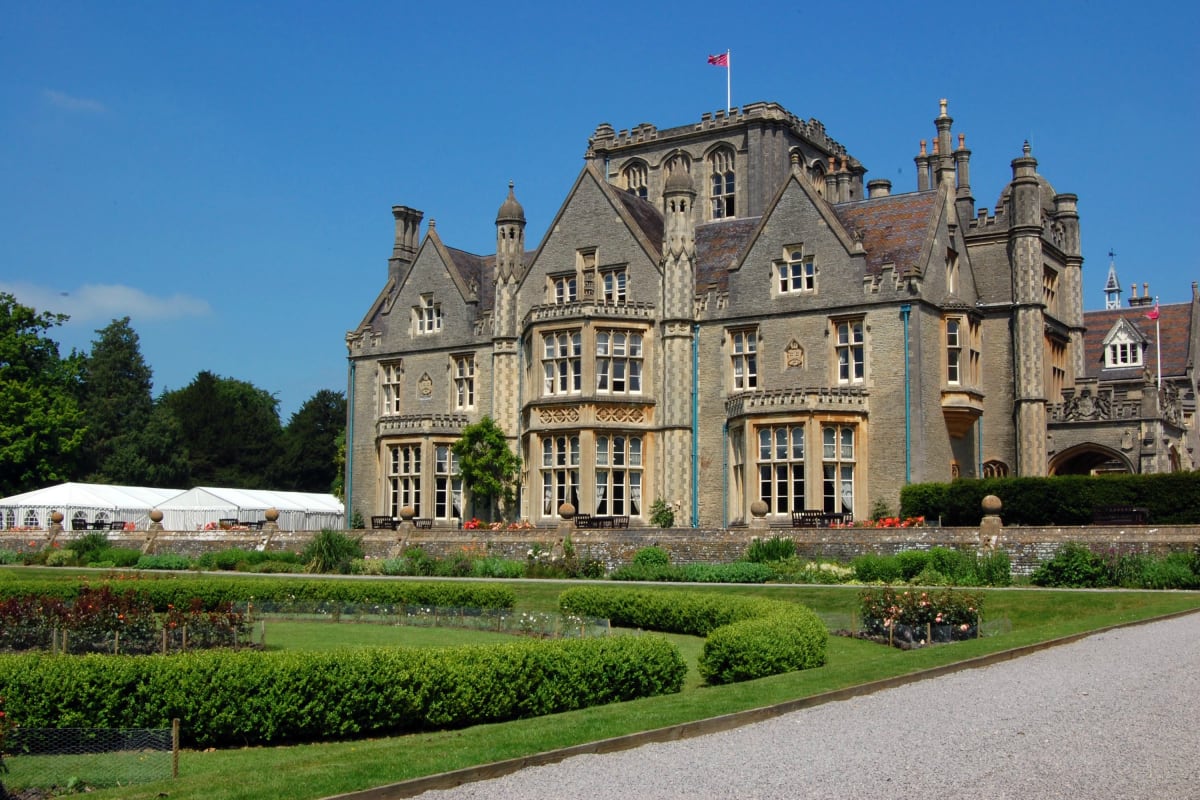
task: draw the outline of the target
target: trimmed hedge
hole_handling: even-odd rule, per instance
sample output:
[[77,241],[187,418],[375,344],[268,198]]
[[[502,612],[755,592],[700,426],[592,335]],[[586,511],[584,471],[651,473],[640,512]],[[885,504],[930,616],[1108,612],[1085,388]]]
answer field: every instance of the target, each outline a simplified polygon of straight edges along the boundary
[[616,636],[594,639],[571,639],[435,649],[370,649],[330,652],[211,651],[172,656],[0,656],[0,689],[9,715],[26,727],[161,728],[180,717],[188,744],[199,747],[253,745],[352,738],[456,727],[537,716],[613,702],[680,691],[688,668],[676,647],[660,636]]
[[[164,612],[170,606],[189,607],[193,599],[199,599],[204,609],[218,609],[229,603],[261,602],[343,603],[347,605],[389,604],[465,608],[510,609],[515,605],[515,595],[511,588],[494,584],[450,582],[367,581],[322,580],[291,577],[268,578],[204,577],[142,577],[131,579],[94,581],[87,584],[94,588],[107,585],[118,591],[133,590],[152,604],[155,611]],[[0,581],[0,599],[34,595],[73,600],[82,585],[75,580],[45,579],[16,579]]]
[[824,665],[829,631],[814,612],[800,604],[756,598],[746,598],[699,592],[661,592],[593,587],[575,587],[560,594],[560,608],[565,612],[609,619],[614,625],[708,637],[700,658],[699,672],[709,684],[746,680]]
[[960,480],[949,483],[912,484],[901,489],[901,515],[941,519],[943,524],[953,526],[976,526],[982,518],[981,501],[986,495],[993,494],[1002,500],[1001,517],[1007,525],[1082,525],[1091,523],[1094,508],[1115,505],[1133,505],[1149,509],[1151,523],[1159,524],[1200,524],[1200,472],[1178,472],[1166,474],[1030,477]]

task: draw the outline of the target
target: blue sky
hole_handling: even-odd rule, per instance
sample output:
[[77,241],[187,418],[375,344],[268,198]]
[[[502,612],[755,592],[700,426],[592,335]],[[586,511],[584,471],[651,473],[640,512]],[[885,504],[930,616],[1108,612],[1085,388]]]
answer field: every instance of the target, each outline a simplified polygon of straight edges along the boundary
[[580,168],[588,137],[601,121],[623,130],[645,121],[671,128],[726,105],[725,72],[706,64],[707,54],[732,50],[732,102],[776,101],[803,118],[815,117],[868,168],[867,178],[889,178],[896,191],[913,191],[919,139],[931,139],[941,97],[972,152],[971,181],[978,206],[993,207],[1026,138],[1055,190],[1080,195],[1086,308],[1099,308],[1112,248],[1123,286],[1147,281],[1163,302],[1184,302],[1200,274],[1194,188],[1200,183],[1200,61],[1193,41],[1200,13],[1190,2],[884,3],[833,4],[692,2],[683,4],[260,2],[0,2],[0,289],[39,309],[70,314],[73,320],[55,333],[65,349],[89,349],[97,329],[128,314],[160,390],[182,388],[202,369],[250,382],[278,396],[284,423],[315,391],[346,388],[345,333],[357,325],[384,282],[393,236],[391,205],[419,207],[449,245],[478,253],[494,252],[494,217],[512,179],[528,219],[527,240],[538,242]]

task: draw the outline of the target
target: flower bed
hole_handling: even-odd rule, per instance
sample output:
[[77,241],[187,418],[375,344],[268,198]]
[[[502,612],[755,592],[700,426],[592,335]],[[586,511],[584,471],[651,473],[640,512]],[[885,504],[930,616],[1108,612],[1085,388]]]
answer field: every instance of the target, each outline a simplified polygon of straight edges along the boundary
[[861,636],[905,649],[978,637],[981,615],[982,595],[948,589],[939,591],[898,591],[891,586],[864,590],[860,596]]

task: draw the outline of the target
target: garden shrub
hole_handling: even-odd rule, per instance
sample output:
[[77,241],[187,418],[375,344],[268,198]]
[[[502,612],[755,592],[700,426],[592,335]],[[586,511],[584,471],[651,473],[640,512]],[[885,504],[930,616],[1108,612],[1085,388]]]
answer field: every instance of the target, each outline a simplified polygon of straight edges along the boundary
[[488,557],[475,560],[472,565],[472,575],[481,578],[520,578],[524,576],[525,570],[525,565],[519,561],[497,557]]
[[349,574],[352,560],[364,558],[361,537],[351,537],[340,531],[323,529],[309,542],[301,556],[301,560],[305,565],[308,572],[321,573]]
[[983,596],[977,593],[948,589],[933,591],[900,590],[889,586],[866,589],[860,595],[860,612],[863,629],[868,635],[892,638],[897,636],[907,642],[951,641],[976,637],[982,613]]
[[824,625],[814,613],[802,614],[790,610],[777,612],[764,617],[745,620],[718,628],[710,633],[703,647],[698,666],[700,674],[708,684],[725,684],[822,666],[825,662],[825,652],[828,634]]
[[670,558],[668,552],[662,548],[655,546],[650,546],[639,549],[635,553],[632,561],[635,565],[647,567],[667,566],[670,562]]
[[107,547],[96,556],[91,564],[114,568],[130,568],[135,566],[141,557],[141,551],[137,549]]
[[193,562],[188,557],[175,554],[161,554],[151,555],[140,555],[135,567],[139,569],[156,570],[186,570],[191,568]]
[[28,727],[163,728],[180,717],[188,744],[197,747],[259,745],[383,735],[505,721],[680,691],[688,667],[676,647],[661,636],[616,636],[603,638],[521,642],[513,644],[432,649],[380,648],[333,652],[212,651],[170,656],[89,656],[68,659],[39,655],[0,656],[0,695],[6,699],[8,712]]
[[[135,580],[95,581],[89,584],[95,588],[111,583],[131,589],[147,599],[156,611],[165,611],[170,606],[189,607],[193,599],[199,600],[203,608],[213,610],[229,602],[240,603],[253,599],[256,603],[271,602],[281,606],[292,606],[339,603],[347,605],[387,604],[455,608],[509,609],[515,604],[515,595],[510,588],[494,584],[463,582],[330,581],[297,577],[201,577],[149,574]],[[73,581],[19,578],[0,582],[0,598],[36,595],[71,601],[80,592],[81,586]]]
[[857,579],[864,583],[890,583],[898,581],[901,577],[899,564],[894,558],[872,553],[865,553],[854,558],[852,563]]
[[110,547],[107,534],[102,531],[92,531],[83,535],[71,543],[70,549],[74,554],[79,564],[85,565],[94,561],[101,561],[101,553]]
[[[707,681],[715,683],[746,679],[824,664],[828,633],[820,619],[807,607],[789,602],[697,592],[670,592],[594,587],[574,587],[560,594],[559,605],[564,612],[609,619],[613,625],[709,637],[732,626],[734,630],[722,634],[710,651],[706,648],[701,657],[701,671]],[[751,621],[770,620],[781,617],[790,621],[758,625],[743,625]]]
[[1114,579],[1103,558],[1081,544],[1068,542],[1059,549],[1053,558],[1040,564],[1031,575],[1030,580],[1034,585],[1051,587],[1088,588],[1104,587],[1114,585]]
[[908,582],[912,581],[925,570],[929,564],[931,556],[930,552],[926,550],[906,550],[896,554],[895,558],[899,572],[899,579]]
[[795,543],[792,539],[778,536],[767,539],[754,538],[742,558],[746,561],[760,563],[780,561],[796,556]]
[[735,562],[728,564],[705,564],[701,563],[684,565],[678,568],[683,580],[687,582],[716,583],[764,583],[772,579],[775,573],[768,564],[747,562]]

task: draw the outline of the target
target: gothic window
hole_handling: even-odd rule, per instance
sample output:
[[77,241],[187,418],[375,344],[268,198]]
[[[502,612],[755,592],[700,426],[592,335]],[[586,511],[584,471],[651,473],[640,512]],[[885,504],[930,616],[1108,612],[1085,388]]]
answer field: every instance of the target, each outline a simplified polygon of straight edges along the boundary
[[542,361],[544,382],[542,391],[546,395],[563,395],[580,393],[582,386],[582,343],[580,331],[560,331],[543,335],[543,357]]
[[623,268],[605,270],[602,274],[602,299],[605,304],[624,304],[627,300],[627,271]]
[[863,318],[835,321],[835,345],[839,384],[858,384],[864,382],[865,372],[865,339]]
[[1065,343],[1054,339],[1046,339],[1046,361],[1048,368],[1046,375],[1046,392],[1050,402],[1058,402],[1066,382],[1067,350]]
[[1058,274],[1050,265],[1044,265],[1043,270],[1043,301],[1047,312],[1054,314],[1057,312],[1057,292]]
[[804,254],[802,247],[785,248],[783,258],[775,263],[777,282],[777,293],[782,294],[788,294],[810,292],[815,291],[815,268],[813,256]]
[[947,382],[952,385],[957,385],[961,383],[962,351],[962,318],[951,318],[946,320],[946,352]]
[[401,412],[401,382],[403,369],[401,361],[393,363],[385,363],[380,365],[380,391],[381,403],[380,414],[385,415],[393,415]]
[[434,518],[442,520],[463,519],[463,481],[459,474],[457,458],[449,444],[437,444],[435,448],[435,471]]
[[421,334],[428,334],[437,332],[441,330],[443,317],[440,303],[435,302],[432,294],[426,294],[421,296],[419,304],[413,307],[413,311],[416,333]]
[[636,161],[627,165],[622,173],[627,191],[643,199],[648,199],[648,168],[644,162]]
[[28,529],[37,529],[41,527],[38,514],[36,511],[31,509],[26,511],[23,520],[23,526]]
[[559,305],[576,302],[578,298],[578,280],[576,275],[573,273],[568,275],[559,275],[550,277],[553,303]]
[[731,149],[723,147],[713,152],[709,159],[711,170],[710,182],[711,186],[712,218],[717,219],[735,217],[735,187],[734,154]]
[[542,438],[542,452],[541,471],[543,496],[542,501],[542,514],[546,517],[557,517],[559,507],[564,503],[571,503],[576,510],[580,509],[579,485],[580,449],[580,437],[576,434],[551,436]]
[[757,331],[752,329],[730,331],[729,336],[731,356],[732,390],[739,391],[757,388]]
[[400,509],[408,506],[412,508],[415,516],[420,516],[421,448],[420,444],[393,446],[389,448],[388,488],[389,488],[388,509],[391,516],[398,517]]
[[998,460],[990,460],[983,463],[983,478],[996,478],[1007,477],[1009,474],[1009,469],[1007,464]]
[[953,295],[957,295],[959,288],[959,275],[960,271],[959,264],[958,255],[956,251],[952,249],[947,249],[945,262],[946,282],[946,288],[947,294]]
[[595,504],[595,514],[600,515],[640,515],[642,507],[642,440],[640,436],[605,435],[596,437]]
[[455,396],[455,409],[460,410],[466,410],[473,409],[475,405],[475,363],[473,354],[453,356]]
[[823,489],[823,511],[852,513],[854,506],[855,478],[855,430],[853,426],[843,425],[824,425],[822,429]]
[[805,452],[804,429],[800,424],[758,428],[758,441],[759,497],[767,506],[770,514],[784,514],[805,508]]
[[598,392],[620,394],[640,394],[642,387],[643,355],[643,338],[640,333],[615,330],[601,330],[596,333],[596,372]]

